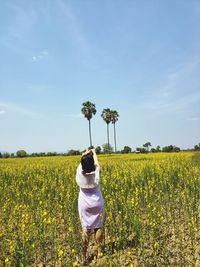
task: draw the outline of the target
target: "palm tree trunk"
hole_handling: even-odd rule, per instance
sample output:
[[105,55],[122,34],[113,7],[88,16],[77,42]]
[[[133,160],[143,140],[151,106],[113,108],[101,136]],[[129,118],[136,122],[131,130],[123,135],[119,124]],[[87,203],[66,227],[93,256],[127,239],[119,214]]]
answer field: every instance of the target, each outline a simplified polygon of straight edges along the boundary
[[117,152],[116,139],[116,134],[115,123],[113,124],[114,126],[114,136],[115,148],[115,152]]
[[107,123],[107,135],[108,145],[108,149],[110,149],[109,138],[109,123]]
[[90,143],[90,147],[92,147],[92,142],[91,131],[91,127],[90,118],[89,121],[89,131]]

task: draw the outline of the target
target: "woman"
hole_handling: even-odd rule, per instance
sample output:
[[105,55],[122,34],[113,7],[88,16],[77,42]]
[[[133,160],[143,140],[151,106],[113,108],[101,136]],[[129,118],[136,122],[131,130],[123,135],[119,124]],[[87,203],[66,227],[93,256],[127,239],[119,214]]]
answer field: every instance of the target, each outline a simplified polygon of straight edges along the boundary
[[99,170],[100,168],[95,150],[96,149],[92,149],[87,151],[82,155],[81,162],[77,168],[76,179],[77,184],[80,188],[78,200],[78,205],[79,215],[81,223],[83,230],[82,236],[83,242],[83,255],[85,260],[86,258],[87,249],[89,242],[90,236],[93,229],[95,234],[95,240],[98,246],[101,241],[103,237],[103,233],[102,229],[104,217],[104,204],[102,194],[99,187],[100,181],[100,175]]

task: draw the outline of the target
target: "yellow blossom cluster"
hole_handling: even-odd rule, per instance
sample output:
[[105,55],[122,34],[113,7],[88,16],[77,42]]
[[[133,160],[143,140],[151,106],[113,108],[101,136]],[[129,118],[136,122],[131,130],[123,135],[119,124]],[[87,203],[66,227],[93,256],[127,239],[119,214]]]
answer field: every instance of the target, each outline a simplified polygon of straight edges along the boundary
[[[134,266],[132,260],[134,255],[140,266],[162,266],[163,262],[170,266],[171,262],[175,266],[186,266],[195,265],[195,259],[188,256],[197,253],[196,249],[198,241],[199,231],[200,172],[200,167],[192,162],[193,153],[148,153],[150,154],[108,155],[98,156],[101,168],[101,188],[105,204],[106,217],[104,226],[105,238],[105,250],[99,253],[95,259],[106,257],[112,260],[118,251],[126,250],[125,255],[128,261],[127,266]],[[17,159],[0,159],[0,266],[56,266],[59,262],[60,266],[81,266],[79,260],[82,251],[81,230],[77,207],[79,189],[75,181],[76,169],[80,161],[80,156],[68,157],[31,158]],[[171,253],[172,248],[175,252]]]

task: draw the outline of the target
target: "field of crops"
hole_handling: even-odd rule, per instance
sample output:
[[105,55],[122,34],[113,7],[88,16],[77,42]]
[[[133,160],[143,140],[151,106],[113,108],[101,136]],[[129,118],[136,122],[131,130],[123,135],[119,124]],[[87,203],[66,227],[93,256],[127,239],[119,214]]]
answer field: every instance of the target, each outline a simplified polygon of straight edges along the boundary
[[[105,204],[106,213],[104,246],[101,254],[97,256],[93,239],[89,249],[89,266],[170,266],[200,266],[200,168],[198,154],[190,153],[156,153],[158,154],[134,155],[103,155],[99,157],[102,181],[101,186]],[[79,262],[81,254],[81,227],[78,216],[77,201],[79,189],[75,182],[75,175],[80,156],[70,157],[28,158],[20,159],[0,159],[0,266],[68,266],[82,266]]]

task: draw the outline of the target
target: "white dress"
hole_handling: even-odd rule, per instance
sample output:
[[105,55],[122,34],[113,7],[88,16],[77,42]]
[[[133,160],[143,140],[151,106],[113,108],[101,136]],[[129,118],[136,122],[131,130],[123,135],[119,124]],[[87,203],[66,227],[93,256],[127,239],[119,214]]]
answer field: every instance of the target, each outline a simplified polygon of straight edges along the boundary
[[104,219],[104,204],[102,194],[99,185],[100,181],[99,166],[96,165],[96,168],[94,172],[87,174],[83,174],[82,172],[82,168],[81,164],[78,165],[76,176],[76,181],[80,188],[78,200],[78,205],[79,215],[81,223],[83,229],[94,229],[99,228],[102,226]]

